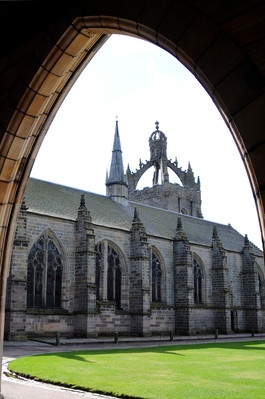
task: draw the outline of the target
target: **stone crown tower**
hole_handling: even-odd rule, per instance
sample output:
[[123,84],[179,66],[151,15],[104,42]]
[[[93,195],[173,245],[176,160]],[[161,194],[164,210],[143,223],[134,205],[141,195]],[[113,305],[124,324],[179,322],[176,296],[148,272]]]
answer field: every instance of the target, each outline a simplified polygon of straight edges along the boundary
[[[156,130],[152,132],[149,138],[150,160],[145,163],[140,162],[139,168],[135,172],[131,172],[129,164],[125,175],[123,164],[118,124],[116,120],[115,133],[110,171],[106,178],[106,195],[122,205],[127,205],[129,200],[134,202],[138,202],[192,216],[203,218],[201,210],[201,202],[200,179],[195,180],[193,171],[189,162],[186,172],[179,167],[176,159],[174,163],[167,158],[167,137],[159,128],[159,122],[155,121]],[[150,168],[154,168],[152,187],[147,187],[142,190],[136,189],[138,183],[141,178]],[[181,184],[169,182],[169,168],[178,176]]]

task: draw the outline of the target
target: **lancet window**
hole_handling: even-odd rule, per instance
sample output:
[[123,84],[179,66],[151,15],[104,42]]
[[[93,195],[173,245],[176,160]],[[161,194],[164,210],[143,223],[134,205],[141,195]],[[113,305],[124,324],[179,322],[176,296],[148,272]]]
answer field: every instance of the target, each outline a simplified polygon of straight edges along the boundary
[[121,306],[121,276],[122,278],[120,257],[113,247],[105,241],[106,242],[100,243],[96,246],[96,295],[97,299],[105,299],[111,301],[115,301],[118,308],[122,307]]
[[48,233],[44,233],[34,244],[31,249],[28,258],[27,281],[27,308],[45,308],[52,309],[61,307],[61,296],[62,276],[63,266],[62,257],[52,237]]
[[202,303],[202,280],[203,276],[202,269],[201,265],[198,263],[196,259],[193,259],[193,265],[194,283],[194,302],[195,304],[199,304]]
[[152,251],[151,259],[151,263],[152,283],[152,301],[155,302],[161,302],[161,277],[162,279],[161,265],[160,261],[157,255],[153,252]]

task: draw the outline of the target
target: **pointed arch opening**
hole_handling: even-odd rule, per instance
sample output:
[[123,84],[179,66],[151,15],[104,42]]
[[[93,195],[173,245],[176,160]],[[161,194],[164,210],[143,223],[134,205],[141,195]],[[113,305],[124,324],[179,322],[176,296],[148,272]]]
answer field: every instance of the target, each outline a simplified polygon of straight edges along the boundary
[[194,303],[195,305],[199,305],[204,303],[205,293],[204,294],[205,286],[205,276],[203,264],[201,259],[195,254],[193,254],[193,261],[192,259],[193,265],[193,273],[194,293]]
[[[242,157],[246,163],[258,209],[262,231],[264,234],[263,179],[264,173],[261,162],[263,145],[257,140],[263,120],[263,88],[259,85],[259,93],[254,87],[259,81],[257,72],[260,68],[253,68],[256,64],[248,52],[246,47],[238,45],[237,51],[233,51],[236,41],[213,20],[208,20],[198,7],[198,14],[195,19],[195,9],[187,7],[187,13],[185,17],[178,13],[181,23],[167,24],[166,20],[156,25],[163,29],[166,25],[164,35],[154,29],[151,22],[144,26],[133,16],[141,15],[142,5],[134,5],[129,13],[130,21],[117,16],[115,6],[110,14],[114,16],[104,18],[97,12],[98,17],[91,17],[93,23],[88,24],[85,18],[81,18],[81,25],[71,26],[60,25],[60,29],[56,29],[58,25],[41,37],[43,47],[39,46],[39,57],[37,57],[34,50],[29,51],[29,55],[34,57],[35,62],[29,62],[31,73],[28,73],[23,62],[23,72],[20,66],[7,71],[10,76],[16,71],[20,78],[15,75],[7,89],[12,94],[6,96],[5,103],[10,105],[4,110],[1,124],[4,136],[3,151],[2,185],[2,211],[1,215],[2,225],[2,266],[1,293],[5,293],[5,279],[8,274],[11,249],[15,226],[16,212],[16,204],[20,204],[28,175],[47,128],[66,93],[75,79],[69,79],[71,74],[79,73],[87,50],[85,39],[90,40],[92,35],[89,29],[91,25],[100,31],[104,28],[106,32],[123,30],[134,35],[140,35],[166,49],[174,55],[178,54],[186,66],[198,75],[216,103],[230,125]],[[197,22],[206,20],[209,34],[206,39],[202,39],[200,47],[192,48],[191,36],[201,32],[201,24]],[[237,56],[229,62],[222,63],[222,58],[227,56],[226,49]],[[179,37],[178,26],[185,27],[185,36],[182,30],[182,39],[180,49],[176,44]],[[56,40],[57,51],[51,48],[50,55],[44,60],[49,50],[48,42],[54,44]],[[204,61],[204,67],[201,72],[196,64],[198,59]],[[65,37],[56,37],[57,32],[62,32],[65,27]],[[4,300],[1,300],[1,313],[4,314]],[[221,44],[224,51],[219,51],[215,44]],[[20,91],[16,91],[14,82],[18,82]],[[32,42],[36,50],[38,37]],[[80,58],[73,59],[75,49]],[[170,25],[175,27],[175,33],[170,31]],[[44,126],[46,115],[50,121]],[[174,14],[169,13],[169,23]],[[4,135],[4,127],[9,134]],[[218,58],[213,58],[214,54],[218,54]],[[28,48],[31,40],[27,40]],[[171,39],[176,37],[176,43]],[[247,76],[254,77],[246,80]],[[64,40],[68,36],[72,39]],[[121,16],[124,16],[121,8]],[[161,14],[164,18],[166,13]],[[253,87],[249,86],[252,81]],[[244,94],[239,96],[235,93]]]
[[166,301],[166,274],[165,267],[162,256],[158,249],[152,245],[150,248],[150,280],[151,302],[154,303],[161,303]]
[[95,278],[96,288],[96,296],[97,300],[103,300],[115,302],[117,310],[123,307],[124,298],[122,289],[124,285],[125,271],[123,256],[120,251],[115,244],[107,240],[104,240],[98,243],[97,243],[95,248],[96,254],[96,274]]
[[28,257],[27,274],[27,308],[56,309],[61,308],[62,284],[63,267],[64,263],[63,256],[59,248],[59,246],[54,237],[48,229],[39,236],[30,249]]

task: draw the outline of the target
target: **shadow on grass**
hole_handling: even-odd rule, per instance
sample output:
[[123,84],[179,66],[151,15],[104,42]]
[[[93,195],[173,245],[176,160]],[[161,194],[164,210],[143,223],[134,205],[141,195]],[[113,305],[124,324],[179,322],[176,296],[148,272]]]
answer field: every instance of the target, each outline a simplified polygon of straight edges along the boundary
[[[187,351],[195,351],[217,349],[221,351],[227,351],[228,356],[234,351],[250,350],[251,351],[264,351],[265,347],[265,340],[258,341],[226,342],[224,343],[220,342],[193,344],[186,344],[188,345],[173,343],[170,345],[154,346],[138,348],[118,348],[86,350],[80,350],[49,353],[31,356],[27,358],[40,357],[43,359],[47,359],[49,363],[53,361],[55,357],[72,361],[84,362],[98,364],[97,360],[102,361],[99,359],[95,359],[96,356],[102,355],[113,363],[116,355],[128,356],[128,360],[133,354],[139,355],[139,368],[141,368],[141,364],[140,364],[145,357],[141,357],[142,354],[152,354],[148,357],[156,360],[156,355],[168,355],[172,361],[168,364],[178,364],[179,362],[174,360],[179,356],[184,358],[179,358],[180,364],[188,359],[191,354]],[[112,387],[108,390],[103,388],[96,388],[87,387],[86,384],[82,385],[59,381],[50,381],[50,379],[43,379],[42,377],[32,376],[21,373],[16,374],[39,381],[49,383],[83,391],[96,393],[106,395],[110,395],[121,398],[132,399],[139,399],[142,397],[136,396],[131,396],[124,393],[117,394],[112,392]],[[78,370],[78,366],[83,367],[87,367],[81,364],[79,365],[75,364],[72,370]],[[90,355],[94,357],[94,362],[89,360],[88,359]],[[108,355],[113,355],[113,357],[108,358]],[[173,371],[175,374],[176,370],[174,367]],[[242,352],[238,354],[242,357]],[[103,386],[104,388],[104,377],[103,379]],[[98,374],[98,369],[95,370]],[[105,369],[109,371],[108,367]],[[188,372],[190,373],[190,368]]]
[[215,348],[219,348],[225,350],[250,350],[265,351],[265,341],[261,340],[259,341],[249,341],[239,342],[219,343],[218,342],[212,343],[206,343],[181,345],[175,344],[164,346],[156,346],[140,348],[123,348],[121,349],[117,348],[105,349],[83,350],[59,352],[55,352],[46,354],[36,355],[37,356],[48,357],[57,356],[59,357],[77,360],[85,362],[90,362],[84,357],[88,354],[98,355],[105,354],[148,353],[164,353],[171,354],[175,356],[186,356],[185,352],[195,349],[200,350]]

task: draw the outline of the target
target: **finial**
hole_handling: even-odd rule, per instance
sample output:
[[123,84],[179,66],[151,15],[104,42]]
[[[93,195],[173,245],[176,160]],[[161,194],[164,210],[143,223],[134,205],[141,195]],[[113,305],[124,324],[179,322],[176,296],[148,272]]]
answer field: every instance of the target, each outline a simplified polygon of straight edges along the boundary
[[249,235],[245,234],[244,241],[244,245],[249,245],[250,244],[249,241],[248,236]]
[[159,122],[157,120],[155,123],[156,126],[156,130],[159,130]]
[[213,233],[212,238],[214,239],[218,239],[218,235],[217,228],[216,226],[213,226]]
[[118,122],[118,116],[116,116],[116,122]]
[[135,207],[134,211],[134,215],[133,222],[140,222],[139,215],[137,208]]
[[80,205],[79,209],[84,209],[85,207],[85,198],[84,194],[81,194]]

